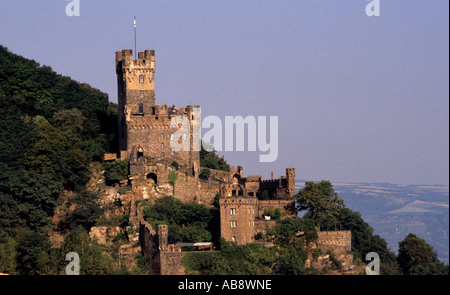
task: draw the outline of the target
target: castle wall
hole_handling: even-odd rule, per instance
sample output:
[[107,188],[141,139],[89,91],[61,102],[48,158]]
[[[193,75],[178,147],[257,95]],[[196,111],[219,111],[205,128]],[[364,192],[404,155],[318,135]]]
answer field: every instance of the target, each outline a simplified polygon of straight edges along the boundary
[[215,182],[202,180],[182,170],[177,170],[172,166],[161,162],[157,162],[153,165],[147,165],[144,163],[137,165],[130,165],[130,173],[136,173],[140,176],[141,180],[133,180],[133,190],[139,191],[142,186],[152,186],[147,180],[142,180],[142,179],[156,176],[157,185],[169,184],[169,173],[174,170],[177,175],[177,179],[175,182],[175,193],[174,197],[184,202],[195,202],[210,205],[212,204],[217,193],[220,193],[220,184]]
[[149,223],[145,221],[141,218],[139,226],[139,240],[144,257],[149,257],[150,259],[146,266],[150,270],[155,274],[159,274],[161,269],[160,260],[160,252],[158,251],[159,245],[159,241],[158,236],[156,232]]
[[160,255],[161,271],[161,275],[184,275],[185,273],[185,269],[182,265],[181,261],[184,256],[186,252],[161,252]]
[[338,254],[345,254],[351,250],[351,231],[318,231],[317,247],[321,249],[323,252],[332,251]]
[[231,173],[228,171],[219,170],[208,168],[200,167],[200,171],[203,169],[208,169],[210,172],[210,178],[214,179],[215,178],[223,180],[221,181],[229,182],[231,177]]
[[284,213],[288,215],[294,214],[296,213],[295,204],[294,200],[259,200],[258,203],[258,215],[262,215],[266,209],[274,210],[278,207],[280,209],[282,213]]

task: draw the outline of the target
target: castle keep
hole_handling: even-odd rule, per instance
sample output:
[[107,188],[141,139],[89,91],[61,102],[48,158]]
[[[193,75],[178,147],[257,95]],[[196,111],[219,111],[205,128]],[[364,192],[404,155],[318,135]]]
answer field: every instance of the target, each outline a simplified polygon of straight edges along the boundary
[[[143,156],[158,160],[169,159],[183,165],[194,167],[199,165],[199,153],[194,151],[194,142],[201,140],[194,135],[194,107],[199,107],[190,105],[184,108],[175,108],[175,106],[155,105],[155,89],[154,85],[155,71],[155,50],[147,50],[138,53],[138,59],[134,60],[132,50],[128,49],[116,52],[116,67],[118,90],[118,103],[119,145],[121,158],[138,158]],[[171,128],[170,124],[172,116],[184,116],[190,124],[190,134],[183,134],[183,138],[175,138],[174,134],[179,128]],[[170,142],[175,140],[180,141],[189,141],[189,151],[172,151]]]

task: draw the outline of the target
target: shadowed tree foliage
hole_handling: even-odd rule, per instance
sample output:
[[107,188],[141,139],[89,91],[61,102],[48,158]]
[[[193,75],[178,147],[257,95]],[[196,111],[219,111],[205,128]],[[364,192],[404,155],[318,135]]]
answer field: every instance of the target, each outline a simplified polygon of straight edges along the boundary
[[388,246],[386,241],[378,235],[373,235],[374,229],[369,224],[364,221],[359,212],[355,212],[348,208],[341,208],[336,218],[339,223],[341,228],[345,230],[350,230],[352,238],[351,243],[353,253],[355,257],[363,261],[364,261],[367,254],[371,252],[375,252],[379,255],[381,263],[380,266],[380,274],[385,275],[396,275],[401,274],[397,263],[395,254],[389,250]]
[[[212,146],[202,141],[200,155],[200,166],[203,167],[213,169],[226,171],[228,172],[230,168],[230,167],[225,160],[223,156],[222,157],[218,156],[216,152]],[[208,147],[205,150],[204,146]]]
[[322,180],[321,182],[315,183],[311,181],[307,181],[304,188],[300,189],[296,196],[296,201],[299,206],[299,211],[307,210],[308,211],[304,217],[312,219],[319,225],[327,223],[325,222],[335,221],[340,209],[344,207],[344,203],[342,199],[339,198],[332,185],[329,181]]
[[105,172],[104,174],[106,181],[106,183],[110,185],[118,183],[123,180],[127,179],[127,178],[129,174],[129,161],[127,160],[117,160],[107,164],[105,168]]
[[46,237],[35,232],[27,232],[19,239],[17,247],[17,266],[16,268],[19,274],[26,275],[53,274],[55,267],[55,262],[51,253],[55,252],[50,249],[50,244]]
[[[0,214],[0,249],[2,260],[8,252],[9,258],[2,265],[5,272],[21,274],[52,274],[56,272],[53,258],[58,249],[51,248],[47,234],[51,227],[50,217],[54,215],[54,210],[63,189],[73,191],[83,199],[84,188],[90,176],[89,166],[91,161],[100,160],[103,152],[117,152],[117,105],[109,102],[106,94],[85,84],[80,83],[56,73],[49,67],[41,66],[36,62],[11,53],[4,47],[0,45]],[[87,228],[93,224],[98,213],[94,198],[86,198],[78,203],[72,215],[67,216],[67,226],[72,228],[78,224]],[[11,253],[11,238],[15,241],[16,251]],[[12,261],[16,261],[15,271]]]
[[[108,256],[104,254],[104,248],[95,241],[91,240],[87,231],[81,227],[76,227],[65,237],[64,242],[60,249],[61,255],[64,258],[67,253],[71,252],[75,252],[79,255],[80,261],[80,275],[110,275],[115,273],[112,267],[112,261]],[[62,266],[68,263],[61,261]],[[59,268],[63,269],[65,268],[61,267]]]
[[436,251],[424,240],[411,233],[410,232],[399,244],[399,249],[397,258],[399,266],[405,275],[422,274],[436,274],[437,270],[437,266],[438,260]]
[[144,208],[144,213],[146,220],[150,222],[155,228],[160,224],[167,224],[169,228],[169,243],[186,242],[204,242],[211,241],[219,237],[211,234],[220,232],[218,227],[219,223],[218,216],[218,209],[213,207],[209,208],[204,205],[192,203],[185,203],[173,197],[164,197],[157,200],[154,205],[149,205]]
[[170,185],[171,183],[173,190],[173,195],[175,195],[175,184],[177,180],[178,177],[176,171],[173,170],[169,172],[168,177],[168,181]]
[[15,274],[16,272],[16,243],[13,238],[12,238],[4,231],[0,230],[0,273]]

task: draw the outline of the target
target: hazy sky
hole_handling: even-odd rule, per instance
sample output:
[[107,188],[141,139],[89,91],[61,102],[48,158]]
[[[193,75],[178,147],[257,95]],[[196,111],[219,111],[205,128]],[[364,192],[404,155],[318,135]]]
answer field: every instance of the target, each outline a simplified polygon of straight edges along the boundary
[[244,166],[244,175],[257,174],[269,179],[271,170],[276,177],[284,175],[286,167],[295,167],[297,179],[317,180],[326,179],[335,182],[386,182],[406,184],[449,184],[449,2],[445,0],[380,0],[380,17],[369,17],[364,13],[368,0],[236,1],[112,0],[106,1],[80,0],[80,16],[67,17],[65,10],[70,1],[62,0],[0,1],[0,43],[15,53],[52,67],[57,72],[93,86],[109,94],[110,100],[117,103],[117,93],[114,52],[126,48],[134,48],[132,18],[137,17],[137,49],[156,49],[156,103],[180,106],[201,104],[203,116],[279,116],[279,152],[277,162],[259,164],[259,152],[228,152],[224,154],[230,164]]

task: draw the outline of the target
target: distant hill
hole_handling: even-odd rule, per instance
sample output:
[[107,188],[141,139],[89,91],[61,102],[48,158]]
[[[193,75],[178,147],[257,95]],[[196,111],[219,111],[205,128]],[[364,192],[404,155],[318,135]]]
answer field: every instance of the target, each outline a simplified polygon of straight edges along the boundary
[[[391,250],[397,253],[399,241],[403,240],[408,233],[413,233],[424,239],[438,252],[438,256],[441,262],[449,263],[449,186],[441,185],[401,185],[385,183],[333,183],[334,189],[344,201],[346,206],[352,210],[360,212],[364,220],[375,229],[374,233],[379,235],[386,240]],[[304,184],[304,180],[296,180],[296,189],[301,188]]]

